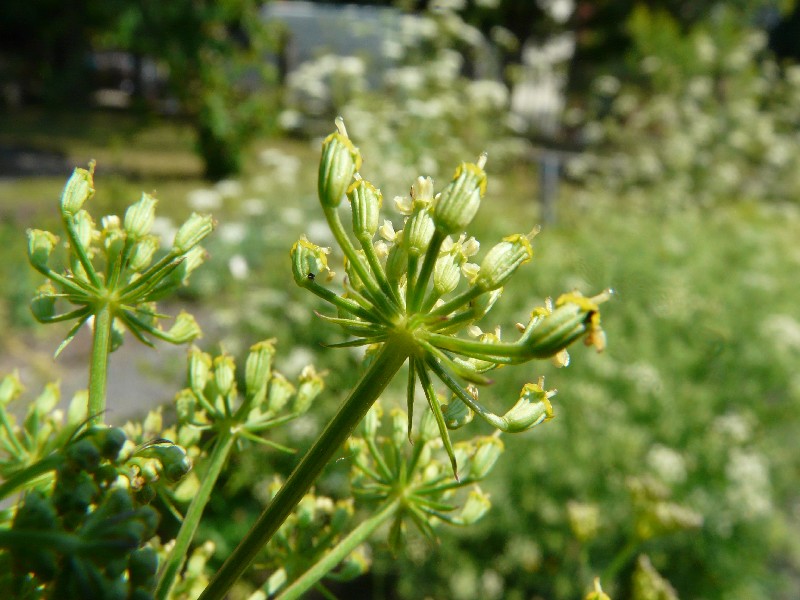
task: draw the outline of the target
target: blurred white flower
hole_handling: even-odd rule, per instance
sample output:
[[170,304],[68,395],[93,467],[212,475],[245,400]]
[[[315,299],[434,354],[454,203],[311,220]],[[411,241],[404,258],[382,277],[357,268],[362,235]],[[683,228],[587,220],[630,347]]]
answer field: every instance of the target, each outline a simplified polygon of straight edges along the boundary
[[177,228],[173,222],[169,217],[156,215],[151,230],[151,234],[155,235],[159,238],[161,247],[166,248],[170,248],[173,242],[177,229]]
[[766,460],[759,454],[735,448],[731,450],[726,468],[726,474],[729,483],[727,494],[729,502],[743,520],[748,520],[763,516],[771,510],[770,480]]
[[226,179],[220,181],[215,184],[216,191],[224,198],[232,198],[240,196],[242,194],[243,188],[241,182],[231,179]]
[[646,459],[648,467],[665,483],[672,485],[682,483],[686,480],[687,473],[685,461],[682,455],[674,449],[656,443],[648,452]]
[[233,278],[239,280],[245,280],[249,274],[249,266],[245,257],[240,254],[235,254],[229,258],[228,264],[229,270]]
[[218,210],[222,205],[222,196],[218,190],[208,189],[197,189],[190,191],[187,195],[187,203],[190,208],[199,212],[208,212]]
[[231,245],[242,243],[248,229],[244,223],[236,222],[228,222],[220,225],[217,231],[217,237],[224,243]]

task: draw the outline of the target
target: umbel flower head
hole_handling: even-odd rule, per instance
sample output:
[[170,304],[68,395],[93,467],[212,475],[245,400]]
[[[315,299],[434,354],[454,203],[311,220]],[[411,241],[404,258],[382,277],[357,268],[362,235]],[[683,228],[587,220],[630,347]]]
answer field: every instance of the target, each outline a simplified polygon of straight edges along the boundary
[[[407,393],[410,437],[411,412],[418,382],[423,390],[456,473],[456,457],[447,431],[468,423],[475,414],[502,432],[522,432],[552,417],[550,399],[556,392],[545,390],[543,379],[524,385],[516,403],[503,415],[494,414],[479,401],[478,386],[491,383],[487,373],[498,367],[551,357],[562,367],[569,361],[565,348],[581,337],[600,352],[606,343],[597,306],[608,298],[609,291],[588,299],[573,291],[532,311],[527,323],[517,325],[518,335],[512,342],[501,339],[500,330],[485,334],[476,324],[491,310],[517,269],[534,257],[531,242],[538,230],[508,236],[487,251],[480,262],[470,262],[480,249],[479,242],[464,232],[475,216],[486,190],[485,153],[474,163],[462,163],[444,189],[435,194],[432,179],[420,177],[412,184],[409,198],[395,198],[396,206],[405,217],[403,229],[396,231],[390,221],[380,219],[382,193],[358,174],[362,158],[348,137],[342,121],[337,118],[337,130],[324,140],[319,172],[320,201],[329,226],[345,257],[344,293],[338,294],[323,285],[323,274],[333,277],[328,265],[329,251],[302,237],[290,251],[295,282],[327,301],[337,310],[336,315],[320,317],[341,327],[353,338],[336,346],[369,346],[372,351],[389,344],[409,358]],[[352,235],[346,232],[337,209],[346,196],[352,208]],[[446,404],[439,403],[433,382],[434,376],[448,388],[452,396]]]
[[[46,323],[69,321],[76,322],[55,354],[60,353],[84,323],[106,311],[110,313],[113,323],[110,348],[115,349],[121,342],[121,333],[126,329],[142,342],[151,345],[152,337],[179,344],[194,340],[201,332],[193,317],[185,312],[180,313],[169,330],[162,329],[157,321],[165,316],[157,312],[155,303],[178,289],[204,260],[205,252],[199,244],[214,228],[211,216],[194,214],[178,229],[171,248],[158,259],[159,239],[150,233],[155,217],[156,199],[146,193],[128,208],[122,220],[116,216],[103,217],[99,227],[83,206],[94,194],[94,162],[87,169],[76,168],[67,183],[61,197],[61,216],[66,239],[64,260],[60,269],[50,267],[62,257],[57,253],[59,238],[51,232],[33,229],[28,230],[29,259],[33,267],[49,280],[38,289],[30,305],[36,320]],[[58,299],[74,306],[71,310],[57,314],[56,306]]]

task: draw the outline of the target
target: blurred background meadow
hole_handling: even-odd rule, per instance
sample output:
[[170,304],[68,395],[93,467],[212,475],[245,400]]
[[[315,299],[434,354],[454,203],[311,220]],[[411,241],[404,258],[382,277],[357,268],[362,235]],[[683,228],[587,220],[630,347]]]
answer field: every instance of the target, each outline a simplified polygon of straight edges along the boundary
[[[472,233],[487,241],[541,224],[535,259],[505,292],[504,310],[484,330],[526,320],[529,309],[565,291],[616,290],[602,317],[610,343],[602,355],[577,347],[566,370],[544,363],[536,373],[499,372],[496,384],[481,395],[496,407],[508,406],[523,383],[543,373],[557,394],[554,421],[525,435],[505,438],[506,454],[485,486],[494,507],[479,525],[444,535],[438,546],[412,536],[404,553],[394,556],[375,539],[370,573],[341,591],[341,597],[489,599],[582,598],[597,575],[614,598],[793,599],[800,595],[800,237],[800,4],[789,0],[738,1],[392,0],[359,3],[237,0],[79,0],[69,3],[8,0],[0,8],[0,372],[18,369],[30,389],[59,378],[65,396],[84,384],[88,340],[73,345],[53,364],[52,352],[65,332],[35,327],[27,305],[39,279],[27,265],[25,229],[52,226],[61,189],[72,168],[97,159],[95,214],[115,214],[145,191],[159,197],[158,233],[169,239],[188,211],[211,212],[218,221],[208,260],[182,295],[205,331],[202,347],[240,354],[263,337],[278,338],[278,366],[291,377],[309,362],[326,371],[328,388],[312,412],[283,437],[296,448],[308,443],[354,381],[360,355],[321,347],[342,335],[313,315],[320,303],[293,286],[287,251],[301,233],[323,246],[333,241],[316,206],[316,168],[321,138],[340,114],[365,159],[361,174],[381,188],[385,199],[406,195],[416,175],[432,175],[440,190],[458,163],[488,151],[489,188]],[[264,483],[291,466],[293,458],[255,450],[237,464],[209,508],[200,539],[213,539],[222,558],[265,503]],[[118,421],[170,399],[181,384],[183,353],[162,347],[156,360],[145,360],[133,340],[112,357],[109,419]],[[344,471],[335,465],[318,487],[333,497],[348,493]],[[404,400],[400,390],[390,391],[384,403]]]

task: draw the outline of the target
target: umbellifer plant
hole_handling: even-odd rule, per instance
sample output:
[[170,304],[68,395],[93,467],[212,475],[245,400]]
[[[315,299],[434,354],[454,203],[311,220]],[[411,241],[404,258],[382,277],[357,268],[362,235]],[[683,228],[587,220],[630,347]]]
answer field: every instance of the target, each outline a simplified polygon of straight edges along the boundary
[[[551,396],[542,378],[524,385],[515,404],[498,415],[478,395],[492,369],[548,358],[567,365],[566,347],[579,338],[601,351],[605,343],[598,308],[609,293],[588,298],[572,292],[533,310],[511,341],[478,328],[518,268],[531,259],[534,232],[510,235],[489,249],[478,264],[469,260],[480,252],[480,243],[466,234],[486,191],[485,154],[475,163],[461,163],[451,181],[437,194],[430,178],[417,178],[408,197],[394,199],[405,218],[401,231],[381,219],[382,193],[360,176],[361,156],[338,119],[336,131],[324,140],[317,187],[322,210],[344,258],[345,282],[333,288],[327,250],[302,237],[290,250],[294,282],[328,302],[334,311],[319,318],[340,327],[349,337],[334,347],[365,346],[366,371],[284,484],[273,484],[265,511],[206,586],[202,566],[213,550],[204,546],[189,554],[205,506],[230,454],[256,442],[283,449],[263,435],[306,411],[324,386],[319,373],[307,366],[294,386],[272,368],[273,341],[254,344],[239,379],[232,356],[212,357],[195,347],[189,351],[188,387],[176,396],[177,424],[164,430],[158,412],[121,429],[104,425],[108,358],[126,329],[147,345],[154,338],[182,344],[198,337],[201,329],[183,312],[168,331],[161,328],[155,302],[175,290],[205,258],[199,243],[214,229],[210,216],[193,215],[177,232],[172,248],[158,258],[157,238],[150,234],[156,201],[146,194],[121,218],[105,217],[99,229],[83,206],[93,193],[93,168],[76,170],[62,194],[61,209],[66,245],[48,231],[29,231],[29,254],[32,265],[49,280],[33,298],[33,312],[41,322],[76,321],[59,353],[82,325],[91,322],[94,334],[87,393],[75,396],[64,423],[55,408],[57,393],[51,388],[33,403],[21,425],[5,407],[20,395],[20,382],[12,375],[0,383],[1,498],[22,492],[19,502],[0,519],[0,563],[10,566],[0,584],[20,598],[166,598],[184,595],[221,600],[258,555],[274,570],[262,593],[294,599],[326,578],[348,579],[367,568],[360,546],[384,523],[391,523],[389,539],[393,548],[401,547],[409,523],[431,538],[436,524],[470,525],[487,512],[489,500],[476,484],[488,474],[503,449],[499,434],[525,431],[552,417]],[[351,530],[352,501],[335,502],[315,495],[310,488],[345,442],[353,459],[352,491],[355,501],[372,505],[373,515]],[[407,368],[407,412],[391,411],[388,436],[381,433],[378,398],[405,364]],[[176,539],[162,544],[154,538],[159,515],[149,502],[157,495],[174,514],[187,504]],[[449,431],[466,425],[476,415],[497,430],[495,435],[452,444]],[[412,445],[413,402],[420,391],[428,406]],[[350,204],[353,224],[347,232],[339,214],[345,197]],[[202,476],[192,480],[191,460]],[[350,437],[363,420],[362,436]],[[62,303],[73,304],[70,310],[55,312]],[[50,266],[59,257],[64,268]]]

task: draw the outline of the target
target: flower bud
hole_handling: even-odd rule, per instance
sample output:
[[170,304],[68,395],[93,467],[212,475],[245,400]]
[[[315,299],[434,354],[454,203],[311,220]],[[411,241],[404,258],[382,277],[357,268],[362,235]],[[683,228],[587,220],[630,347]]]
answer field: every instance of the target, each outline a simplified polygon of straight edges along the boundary
[[292,261],[293,276],[297,285],[302,287],[308,285],[309,282],[314,280],[317,275],[324,271],[329,271],[327,260],[327,255],[331,250],[318,246],[308,241],[304,236],[302,236],[293,246],[290,253]]
[[48,282],[38,288],[35,295],[32,299],[30,304],[31,310],[35,318],[41,322],[52,318],[55,313],[56,291],[54,287]]
[[421,256],[426,252],[435,231],[435,225],[433,219],[427,210],[422,210],[413,214],[407,221],[404,230],[403,243],[409,255],[414,256]]
[[128,267],[135,272],[140,272],[147,268],[151,263],[153,257],[159,246],[159,239],[155,236],[147,235],[140,238],[134,246],[129,260]]
[[611,600],[610,596],[603,591],[601,586],[599,577],[595,577],[593,584],[593,590],[588,593],[585,597],[585,600]]
[[412,185],[411,189],[412,207],[415,210],[429,206],[433,202],[434,196],[434,184],[432,178],[419,176]]
[[454,256],[448,253],[439,256],[434,266],[433,279],[434,290],[438,296],[443,296],[454,290],[458,285],[461,275],[459,265],[456,264]]
[[141,199],[127,209],[124,219],[124,228],[125,232],[136,240],[148,234],[152,227],[155,217],[155,207],[158,200],[143,192]]
[[380,404],[375,402],[365,416],[362,422],[362,426],[365,438],[374,439],[380,429],[382,414],[383,416],[383,410]]
[[477,522],[486,514],[491,507],[491,503],[487,494],[486,494],[477,487],[470,492],[466,502],[461,511],[459,518],[459,522],[464,525],[471,525]]
[[482,167],[483,160],[479,160],[478,164],[468,163],[462,163],[456,171],[453,180],[441,193],[434,205],[434,217],[437,229],[446,234],[462,232],[472,221],[480,205],[480,201],[486,190],[486,175]]
[[93,161],[89,163],[89,169],[76,168],[64,188],[61,198],[61,211],[64,216],[73,216],[81,209],[85,201],[89,199],[94,193],[93,181],[94,163]]
[[544,391],[542,377],[537,384],[526,383],[521,391],[519,400],[504,416],[507,426],[506,432],[515,433],[527,430],[553,417],[552,405],[549,400],[555,393],[555,391]]
[[272,363],[275,352],[274,340],[266,340],[251,346],[246,362],[245,373],[245,383],[247,395],[251,398],[256,398],[256,402],[261,402],[266,391],[272,371]]
[[28,229],[27,234],[29,243],[28,250],[30,263],[36,267],[46,268],[48,260],[57,243],[59,238],[50,232],[36,229]]
[[353,231],[357,238],[366,237],[372,239],[378,229],[382,196],[379,190],[370,183],[362,179],[357,179],[348,189],[347,194],[351,203],[353,222]]
[[202,336],[202,331],[193,316],[186,312],[182,311],[176,318],[175,322],[166,334],[170,342],[176,344],[181,344],[189,342]]
[[213,218],[209,215],[201,215],[197,213],[193,213],[183,224],[176,233],[173,244],[174,251],[179,254],[185,254],[197,245],[213,231],[215,224]]
[[358,149],[354,146],[345,133],[341,132],[336,132],[329,135],[323,142],[322,154],[319,166],[318,185],[318,193],[320,201],[324,207],[337,207],[351,183],[354,175],[361,165],[361,157]]
[[528,237],[517,234],[505,238],[491,249],[482,262],[475,284],[480,288],[489,291],[503,286],[511,277],[519,266],[532,258],[533,252]]
[[590,541],[597,535],[600,523],[600,510],[598,504],[584,503],[571,500],[567,504],[567,515],[570,528],[577,539],[583,543]]

